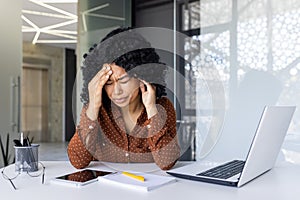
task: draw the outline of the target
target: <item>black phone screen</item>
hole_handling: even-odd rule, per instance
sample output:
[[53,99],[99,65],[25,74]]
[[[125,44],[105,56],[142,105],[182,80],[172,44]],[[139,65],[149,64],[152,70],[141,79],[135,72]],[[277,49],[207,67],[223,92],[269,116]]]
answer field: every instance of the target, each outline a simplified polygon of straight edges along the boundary
[[92,170],[86,169],[88,170],[83,170],[81,171],[68,174],[59,177],[55,177],[57,178],[55,179],[64,180],[79,182],[86,182],[95,179],[100,176],[104,176],[105,175],[110,174],[113,172],[104,171]]

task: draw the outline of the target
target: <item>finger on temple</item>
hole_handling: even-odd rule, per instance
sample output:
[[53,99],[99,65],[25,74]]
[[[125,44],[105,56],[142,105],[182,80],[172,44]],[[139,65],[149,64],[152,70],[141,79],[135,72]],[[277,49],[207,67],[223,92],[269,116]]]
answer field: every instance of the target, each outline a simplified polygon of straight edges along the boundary
[[140,88],[142,93],[146,91],[145,86],[143,82],[140,82]]

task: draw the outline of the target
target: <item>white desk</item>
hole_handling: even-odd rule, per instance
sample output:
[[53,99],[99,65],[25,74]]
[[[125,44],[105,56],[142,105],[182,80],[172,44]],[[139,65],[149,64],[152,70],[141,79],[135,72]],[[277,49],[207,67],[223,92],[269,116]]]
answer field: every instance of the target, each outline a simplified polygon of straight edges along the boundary
[[[43,186],[41,183],[41,177],[36,178],[32,178],[25,174],[21,174],[14,182],[19,190],[14,190],[8,181],[4,179],[1,174],[0,181],[0,191],[1,199],[16,200],[24,199],[35,200],[53,200],[57,199],[62,200],[92,199],[133,200],[151,200],[184,199],[223,200],[228,199],[233,200],[237,199],[241,200],[266,199],[279,200],[300,199],[300,166],[291,164],[284,162],[277,164],[272,170],[240,188],[236,188],[192,181],[182,179],[178,179],[176,183],[170,184],[149,192],[138,191],[98,182],[93,183],[80,188],[57,185],[49,182],[55,176],[70,172],[75,170],[67,161],[43,161],[46,168],[45,183]],[[157,171],[155,174],[168,175],[163,171]],[[14,169],[14,165],[10,165],[4,170]],[[177,165],[188,164],[186,163],[181,163]]]

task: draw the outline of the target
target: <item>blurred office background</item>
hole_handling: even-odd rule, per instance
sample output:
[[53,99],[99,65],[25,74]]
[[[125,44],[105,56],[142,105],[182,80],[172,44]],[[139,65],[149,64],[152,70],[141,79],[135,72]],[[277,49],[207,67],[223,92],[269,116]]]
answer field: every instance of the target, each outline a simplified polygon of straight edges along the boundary
[[[295,0],[122,0],[118,1],[106,0],[91,1],[87,0],[34,0],[12,1],[0,0],[1,26],[0,42],[1,46],[0,101],[0,135],[5,146],[8,133],[10,140],[8,153],[13,156],[12,140],[18,138],[21,130],[37,143],[41,143],[41,159],[54,160],[67,159],[65,150],[70,139],[74,133],[81,107],[79,95],[81,90],[81,78],[80,69],[83,56],[93,44],[98,42],[111,30],[120,26],[135,26],[152,40],[162,59],[170,68],[168,75],[168,96],[176,106],[178,134],[182,148],[182,160],[199,160],[204,159],[221,160],[230,157],[245,157],[265,105],[299,105],[300,99],[300,25],[298,21],[300,14],[300,2]],[[300,112],[297,108],[279,158],[300,164]],[[0,158],[0,167],[4,163]]]

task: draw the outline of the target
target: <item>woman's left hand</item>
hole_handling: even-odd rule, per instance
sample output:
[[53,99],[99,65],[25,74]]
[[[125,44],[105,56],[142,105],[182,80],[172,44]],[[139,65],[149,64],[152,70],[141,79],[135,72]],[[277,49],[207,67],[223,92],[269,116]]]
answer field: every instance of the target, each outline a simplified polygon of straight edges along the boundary
[[148,118],[150,118],[157,113],[156,102],[156,94],[155,87],[149,83],[143,80],[140,80],[140,87],[142,95],[142,100],[147,112],[148,116]]

